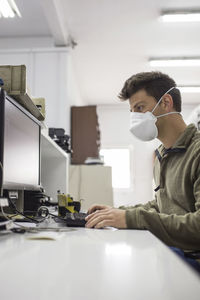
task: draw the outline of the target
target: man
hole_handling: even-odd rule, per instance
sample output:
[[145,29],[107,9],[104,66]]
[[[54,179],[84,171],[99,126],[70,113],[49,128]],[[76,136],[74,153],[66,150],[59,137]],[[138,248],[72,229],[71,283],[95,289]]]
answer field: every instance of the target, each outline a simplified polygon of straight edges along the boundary
[[122,90],[119,96],[120,99],[125,100],[129,99],[131,114],[131,132],[138,138],[144,141],[148,141],[157,138],[163,143],[156,151],[156,156],[154,170],[154,179],[156,184],[155,195],[155,199],[143,205],[138,205],[131,207],[121,207],[118,209],[101,205],[95,205],[90,208],[88,212],[86,227],[91,228],[102,228],[108,226],[112,226],[118,228],[141,229],[145,229],[150,231],[168,245],[189,250],[200,250],[200,133],[192,123],[188,127],[183,120],[181,114],[181,96],[174,80],[167,75],[160,72],[145,72],[134,75],[126,81]]

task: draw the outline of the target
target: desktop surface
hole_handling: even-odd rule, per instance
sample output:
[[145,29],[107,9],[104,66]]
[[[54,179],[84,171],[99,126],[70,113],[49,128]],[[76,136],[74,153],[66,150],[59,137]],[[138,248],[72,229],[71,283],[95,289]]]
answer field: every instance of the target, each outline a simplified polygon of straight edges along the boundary
[[198,275],[155,237],[148,231],[104,229],[100,230],[81,228],[69,228],[67,232],[56,233],[56,240],[49,239],[43,240],[28,239],[34,234],[13,234],[0,236],[0,259],[1,263],[0,274],[0,300],[14,300],[18,299],[41,300],[61,299],[80,300],[108,300],[116,299],[157,300],[186,299],[195,300],[199,299],[200,291],[200,279]]

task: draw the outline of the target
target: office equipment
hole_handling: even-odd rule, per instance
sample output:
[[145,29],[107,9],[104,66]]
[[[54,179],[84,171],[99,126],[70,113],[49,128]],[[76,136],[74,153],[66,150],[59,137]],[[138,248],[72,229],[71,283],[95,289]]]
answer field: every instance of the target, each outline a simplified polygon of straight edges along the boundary
[[4,180],[3,182],[4,188],[17,188],[21,187],[23,188],[27,187],[32,189],[39,188],[40,184],[40,123],[30,114],[17,104],[14,100],[7,96],[6,97],[4,103],[0,103],[5,106],[4,117],[4,124],[0,125],[4,127],[4,158],[3,162],[4,170]]
[[31,215],[35,215],[37,211],[41,206],[49,204],[50,206],[50,197],[46,195],[43,189],[42,188],[39,190],[28,190],[30,191],[25,190],[24,193],[24,210],[25,214]]
[[80,211],[81,205],[80,201],[73,201],[73,198],[68,194],[60,193],[60,191],[59,190],[57,195],[58,199],[58,212],[59,216],[63,216],[65,217],[67,212],[70,213],[76,213]]
[[0,250],[0,259],[1,263],[0,274],[1,299],[15,300],[20,294],[20,300],[33,300],[37,299],[48,300],[67,300],[95,300],[123,300],[147,300],[174,300],[199,300],[200,290],[200,280],[198,275],[175,254],[159,240],[148,231],[134,230],[119,230],[109,229],[101,230],[81,228],[65,228],[70,231],[64,232],[59,240],[28,240],[34,235],[27,233],[23,235],[15,234],[2,238]]
[[0,77],[3,81],[4,82],[4,86],[3,86],[7,93],[11,96],[19,103],[39,120],[41,121],[44,120],[44,117],[34,103],[30,97],[27,92],[26,81],[26,66],[24,65],[13,66],[9,65],[4,65],[0,66]]
[[66,213],[65,219],[66,223],[67,226],[70,227],[85,227],[86,222],[85,219],[87,215],[86,213]]
[[13,224],[12,221],[8,220],[4,220],[0,222],[0,231],[5,231],[9,230],[13,228]]
[[[3,170],[2,178],[3,176],[3,189],[12,192],[12,191],[35,190],[40,190],[41,186],[40,173],[40,139],[41,125],[39,121],[13,99],[4,93],[4,92],[1,88],[0,109],[0,129],[1,127],[0,142],[1,146],[0,153],[0,157]],[[17,192],[13,197],[17,198]]]
[[103,165],[104,164],[103,160],[99,157],[94,158],[96,157],[87,157],[85,161],[84,160],[84,164],[89,165],[100,165],[98,164]]
[[62,148],[65,152],[69,153],[73,152],[71,150],[70,140],[70,136],[65,134],[65,130],[62,128],[49,128],[49,136]]

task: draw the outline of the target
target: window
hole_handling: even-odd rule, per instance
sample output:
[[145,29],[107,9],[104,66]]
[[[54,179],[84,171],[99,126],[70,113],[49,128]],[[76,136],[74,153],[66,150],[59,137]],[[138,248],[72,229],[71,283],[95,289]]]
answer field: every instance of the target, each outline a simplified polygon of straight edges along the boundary
[[105,165],[113,167],[112,168],[112,184],[113,188],[121,189],[126,188],[126,189],[130,188],[130,149],[124,148],[120,148],[114,149],[108,148],[110,149],[102,149],[100,150],[100,154],[103,158]]

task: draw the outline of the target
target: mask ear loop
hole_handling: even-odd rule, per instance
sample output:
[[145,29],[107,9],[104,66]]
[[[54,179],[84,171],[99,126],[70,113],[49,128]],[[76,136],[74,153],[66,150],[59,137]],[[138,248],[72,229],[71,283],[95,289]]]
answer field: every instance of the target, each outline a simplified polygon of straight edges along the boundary
[[175,88],[177,87],[172,87],[168,90],[166,90],[168,91],[164,93],[159,100],[151,112],[152,114],[158,106],[162,99],[164,95],[165,95]]
[[166,113],[155,117],[157,118],[161,117],[172,114],[180,114],[180,112],[168,112],[170,113]]

